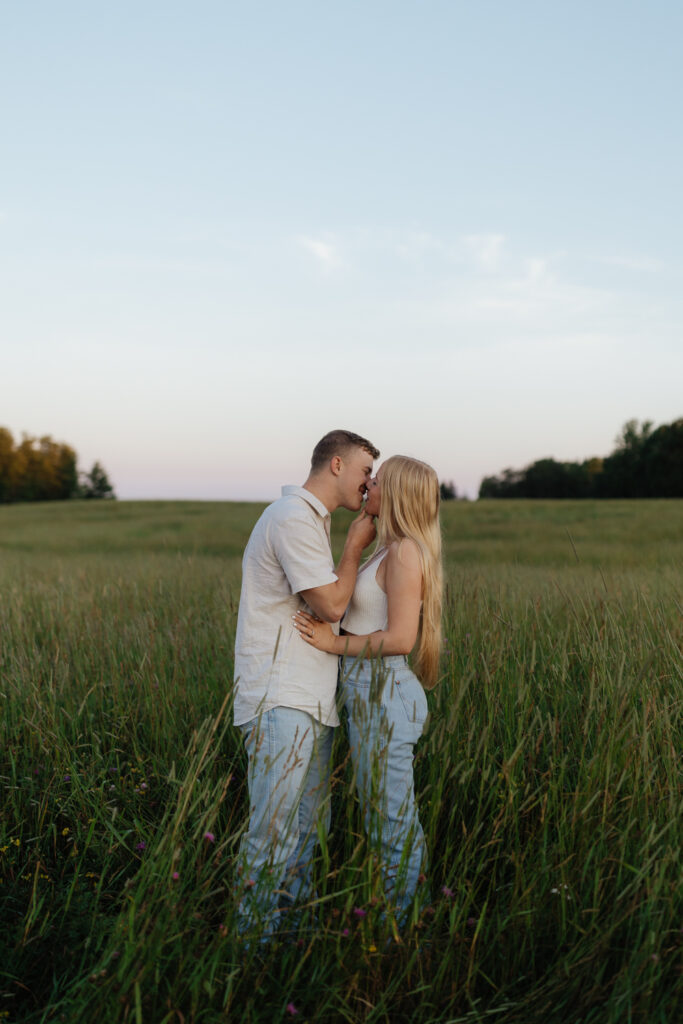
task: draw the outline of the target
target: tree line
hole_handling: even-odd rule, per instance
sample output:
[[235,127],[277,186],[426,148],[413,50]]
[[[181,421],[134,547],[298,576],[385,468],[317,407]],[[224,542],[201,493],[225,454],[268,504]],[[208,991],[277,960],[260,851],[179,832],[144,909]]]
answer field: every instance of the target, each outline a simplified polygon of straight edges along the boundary
[[485,477],[480,485],[479,498],[608,498],[683,497],[683,418],[653,430],[652,421],[629,420],[616,439],[614,452],[603,458],[595,457],[579,462],[561,462],[551,458],[540,459],[522,470],[506,469],[498,476]]
[[28,502],[50,500],[115,498],[114,491],[105,471],[99,462],[95,462],[89,472],[78,472],[76,451],[67,444],[55,441],[48,435],[38,438],[23,434],[20,442],[16,444],[10,430],[0,426],[0,503]]

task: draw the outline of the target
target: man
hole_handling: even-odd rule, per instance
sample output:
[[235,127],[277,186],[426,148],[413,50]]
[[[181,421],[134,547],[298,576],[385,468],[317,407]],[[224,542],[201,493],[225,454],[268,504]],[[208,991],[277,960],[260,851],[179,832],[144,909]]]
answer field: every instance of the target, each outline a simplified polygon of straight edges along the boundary
[[328,623],[339,623],[353,591],[362,552],[375,537],[374,520],[363,511],[350,526],[340,562],[335,570],[330,544],[330,514],[338,507],[359,511],[379,452],[367,439],[340,429],[323,436],[313,451],[310,474],[302,487],[283,487],[282,497],[265,510],[254,528],[245,551],[235,647],[235,684],[234,721],[243,733],[249,760],[248,776],[250,807],[249,827],[241,842],[238,860],[239,916],[242,931],[259,922],[266,936],[276,928],[278,907],[310,891],[310,866],[319,828],[329,829],[328,781],[333,730],[339,723],[336,707],[337,659],[304,643],[293,627],[292,617],[303,604]]

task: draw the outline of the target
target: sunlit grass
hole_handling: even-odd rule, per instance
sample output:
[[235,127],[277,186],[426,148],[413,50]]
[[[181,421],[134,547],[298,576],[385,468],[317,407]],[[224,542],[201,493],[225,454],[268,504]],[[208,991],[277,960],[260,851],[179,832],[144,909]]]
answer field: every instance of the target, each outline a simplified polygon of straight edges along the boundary
[[[383,918],[379,880],[348,785],[350,772],[343,729],[336,738],[332,832],[319,857],[317,898],[294,932],[264,951],[236,939],[231,864],[246,819],[245,757],[229,711],[241,551],[259,507],[189,503],[77,504],[0,508],[0,691],[2,695],[0,859],[0,1010],[9,1020],[148,1021],[289,1020],[334,1021],[582,1021],[674,1021],[681,950],[680,779],[682,664],[680,650],[681,503],[671,502],[447,504],[443,516],[448,579],[442,685],[430,695],[431,719],[416,760],[417,798],[430,852],[433,904],[398,941]],[[333,536],[338,550],[346,515]]]

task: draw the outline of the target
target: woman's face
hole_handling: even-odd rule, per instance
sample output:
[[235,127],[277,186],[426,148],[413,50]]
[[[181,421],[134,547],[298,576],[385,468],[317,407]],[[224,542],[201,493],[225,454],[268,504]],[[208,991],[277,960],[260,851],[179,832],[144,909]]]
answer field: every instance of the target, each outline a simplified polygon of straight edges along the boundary
[[372,516],[376,516],[379,514],[381,502],[381,480],[383,472],[383,464],[367,486],[367,491],[365,507],[366,513]]

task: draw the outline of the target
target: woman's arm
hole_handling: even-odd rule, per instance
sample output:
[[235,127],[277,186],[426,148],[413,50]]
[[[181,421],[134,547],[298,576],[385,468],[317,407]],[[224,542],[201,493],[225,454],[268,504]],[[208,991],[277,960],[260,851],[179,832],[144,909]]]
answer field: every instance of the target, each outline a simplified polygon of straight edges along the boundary
[[422,575],[420,559],[416,544],[408,539],[391,544],[385,560],[386,564],[385,588],[387,596],[388,628],[365,635],[348,635],[336,636],[327,623],[319,621],[301,610],[294,618],[294,624],[304,640],[311,645],[332,654],[371,657],[382,655],[408,654],[414,646],[418,632],[422,589]]

